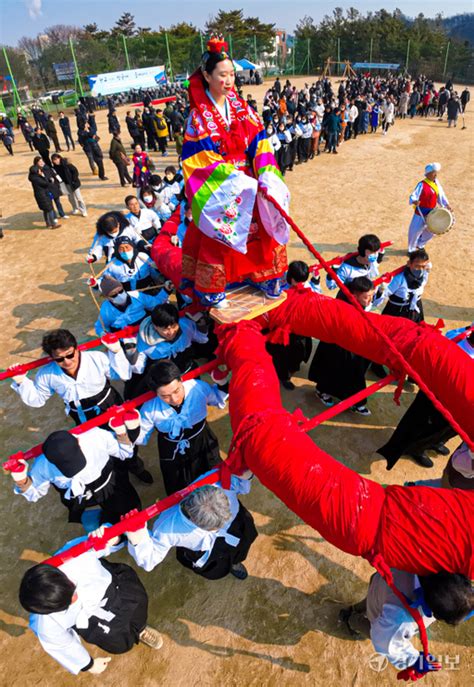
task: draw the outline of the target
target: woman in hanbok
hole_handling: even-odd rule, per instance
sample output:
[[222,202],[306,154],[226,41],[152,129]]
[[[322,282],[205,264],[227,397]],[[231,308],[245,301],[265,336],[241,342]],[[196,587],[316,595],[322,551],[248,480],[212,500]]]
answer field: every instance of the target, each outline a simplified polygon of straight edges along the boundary
[[184,141],[182,160],[186,194],[192,210],[193,219],[188,228],[183,244],[183,286],[191,286],[202,305],[209,307],[227,307],[226,288],[230,284],[249,283],[261,289],[270,298],[279,297],[281,290],[281,279],[287,268],[286,244],[289,236],[289,226],[271,204],[258,191],[263,188],[287,210],[289,203],[289,193],[275,159],[271,145],[258,115],[234,91],[234,66],[223,40],[214,38],[209,41],[200,66],[190,78],[189,92],[191,109]]

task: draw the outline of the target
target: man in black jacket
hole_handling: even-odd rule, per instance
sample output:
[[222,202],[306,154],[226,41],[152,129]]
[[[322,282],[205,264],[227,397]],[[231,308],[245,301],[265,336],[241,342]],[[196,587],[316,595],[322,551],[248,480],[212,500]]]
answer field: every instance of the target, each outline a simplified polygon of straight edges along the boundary
[[99,144],[99,138],[96,133],[95,135],[89,132],[86,143],[91,153],[93,159],[96,165],[97,165],[99,178],[101,180],[109,180],[105,175],[103,160],[103,153],[101,148]]
[[43,133],[42,133],[40,128],[36,127],[32,138],[32,142],[34,147],[38,152],[44,161],[47,166],[51,167],[52,165],[51,160],[49,155],[50,143],[48,137]]
[[71,131],[69,118],[61,111],[59,114],[59,125],[61,129],[64,136],[65,142],[67,146],[67,151],[69,151],[71,146],[73,151],[75,150],[75,146]]
[[49,114],[46,121],[45,132],[52,141],[54,145],[56,153],[57,152],[61,151],[60,144],[58,139],[56,126],[52,115]]

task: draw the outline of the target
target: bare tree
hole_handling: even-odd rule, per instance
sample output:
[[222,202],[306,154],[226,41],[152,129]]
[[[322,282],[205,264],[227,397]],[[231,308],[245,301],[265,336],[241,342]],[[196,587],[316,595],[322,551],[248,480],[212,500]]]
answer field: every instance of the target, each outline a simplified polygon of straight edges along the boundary
[[58,24],[46,28],[43,33],[47,36],[51,44],[63,44],[68,42],[70,38],[76,39],[76,38],[80,37],[83,32],[81,28],[70,25]]

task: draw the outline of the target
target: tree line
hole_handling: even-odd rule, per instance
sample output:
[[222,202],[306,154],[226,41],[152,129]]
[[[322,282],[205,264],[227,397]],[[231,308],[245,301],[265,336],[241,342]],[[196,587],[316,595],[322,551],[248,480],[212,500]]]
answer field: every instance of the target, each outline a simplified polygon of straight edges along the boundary
[[[82,26],[58,25],[48,27],[34,38],[24,36],[15,47],[7,46],[10,63],[18,86],[27,85],[36,89],[47,89],[59,86],[52,64],[72,61],[70,43],[72,39],[81,76],[103,72],[165,64],[174,74],[191,72],[197,65],[208,36],[212,33],[221,33],[229,40],[232,53],[237,60],[244,57],[267,66],[272,63],[283,73],[318,74],[327,58],[356,61],[399,62],[404,68],[408,57],[408,68],[411,73],[424,72],[435,78],[441,78],[449,39],[449,73],[458,78],[472,78],[472,46],[469,41],[448,36],[446,21],[439,17],[430,20],[420,14],[413,20],[407,18],[399,10],[362,13],[353,8],[346,11],[338,8],[317,23],[309,16],[298,21],[293,43],[289,42],[289,50],[275,50],[276,24],[262,22],[258,17],[245,16],[242,10],[220,11],[200,29],[189,22],[179,22],[168,28],[139,27],[130,12],[123,13],[109,30],[101,30],[94,22]],[[8,74],[4,58],[0,52],[0,75]]]

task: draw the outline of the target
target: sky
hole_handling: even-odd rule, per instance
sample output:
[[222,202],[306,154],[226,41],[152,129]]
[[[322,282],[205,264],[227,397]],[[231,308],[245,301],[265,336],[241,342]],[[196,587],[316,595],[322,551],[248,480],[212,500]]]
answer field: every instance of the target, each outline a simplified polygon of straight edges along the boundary
[[439,0],[370,0],[354,1],[334,0],[330,2],[323,0],[255,0],[248,2],[241,0],[182,0],[175,2],[168,0],[0,0],[0,44],[15,45],[22,36],[35,36],[46,27],[56,24],[70,24],[80,26],[94,21],[102,29],[110,29],[122,12],[131,11],[138,26],[149,26],[153,29],[187,20],[202,29],[206,21],[220,10],[243,9],[246,16],[257,16],[263,21],[277,24],[277,28],[285,28],[291,33],[300,19],[307,15],[318,21],[326,14],[331,14],[335,6],[346,8],[355,5],[360,12],[380,10],[381,6],[390,11],[397,7],[410,17],[422,12],[430,18],[441,12],[445,16],[472,11],[472,0],[453,0],[448,4]]

